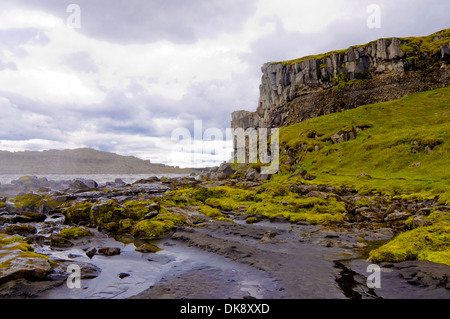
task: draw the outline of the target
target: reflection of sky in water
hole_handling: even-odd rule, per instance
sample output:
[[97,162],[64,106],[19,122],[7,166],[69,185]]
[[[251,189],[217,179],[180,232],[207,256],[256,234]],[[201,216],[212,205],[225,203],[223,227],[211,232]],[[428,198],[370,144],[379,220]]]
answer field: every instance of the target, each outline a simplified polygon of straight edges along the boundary
[[[220,273],[235,273],[240,279],[241,291],[258,298],[263,297],[263,292],[274,289],[274,284],[268,275],[249,266],[235,263],[223,257],[208,253],[192,247],[188,248],[184,245],[180,245],[176,243],[165,244],[163,240],[154,242],[163,250],[157,253],[136,253],[134,244],[124,244],[113,239],[105,237],[89,244],[90,247],[117,247],[121,249],[120,255],[108,257],[96,254],[90,260],[81,248],[75,248],[58,251],[43,247],[35,251],[51,255],[54,258],[90,263],[100,268],[101,272],[97,278],[91,279],[81,279],[81,289],[69,289],[66,284],[48,291],[40,298],[51,299],[55,298],[62,299],[91,299],[130,298],[154,285],[165,275],[180,275],[184,272],[200,267],[218,269]],[[122,273],[130,274],[122,279],[118,275]],[[72,254],[74,258],[68,258]]]

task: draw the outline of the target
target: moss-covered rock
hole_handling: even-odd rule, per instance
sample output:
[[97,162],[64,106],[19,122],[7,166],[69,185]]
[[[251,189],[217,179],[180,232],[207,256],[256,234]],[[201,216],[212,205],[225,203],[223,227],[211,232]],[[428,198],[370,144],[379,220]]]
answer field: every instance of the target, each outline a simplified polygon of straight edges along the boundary
[[215,208],[217,208],[224,211],[235,211],[241,204],[233,199],[231,198],[225,197],[223,198],[208,198],[205,202],[205,204]]
[[28,194],[19,195],[14,198],[14,202],[16,207],[22,210],[37,210],[41,205],[43,200],[45,199],[44,196],[32,193],[28,193]]
[[93,234],[88,230],[83,228],[77,227],[71,227],[69,228],[65,228],[60,231],[60,235],[61,234],[63,238],[68,239],[77,239],[81,237],[90,236]]
[[90,220],[94,225],[101,226],[113,222],[119,222],[120,220],[128,217],[124,206],[120,205],[113,201],[108,201],[110,202],[98,204],[92,207],[91,210]]
[[91,223],[91,218],[90,220],[91,212],[91,208],[95,205],[89,201],[74,201],[65,204],[61,209],[67,221],[76,224],[81,224],[83,225]]
[[25,236],[32,235],[36,233],[37,231],[35,227],[30,225],[10,225],[6,227],[5,232],[10,235],[19,234],[17,235]]
[[133,220],[139,220],[143,218],[150,212],[155,211],[159,212],[161,208],[159,204],[154,201],[149,201],[129,200],[131,201],[126,201],[123,205],[123,206],[126,210],[129,218]]
[[172,229],[174,225],[173,221],[143,220],[135,225],[132,230],[132,235],[137,238],[144,239],[154,239],[158,238],[162,236]]
[[370,252],[370,258],[374,263],[385,262],[399,262],[409,260],[427,260],[432,262],[450,265],[450,223],[446,222],[442,222],[431,226],[421,227],[402,233],[386,244],[379,248]]
[[196,210],[201,213],[208,217],[212,217],[211,218],[223,216],[219,209],[211,207],[207,205],[202,205]]
[[41,280],[48,274],[55,265],[47,256],[40,254],[34,252],[34,248],[29,244],[25,242],[23,238],[18,236],[10,236],[0,233],[0,285],[10,280],[24,278],[30,280]]
[[246,219],[246,223],[248,224],[252,224],[260,222],[260,220],[258,218],[254,217],[249,217]]

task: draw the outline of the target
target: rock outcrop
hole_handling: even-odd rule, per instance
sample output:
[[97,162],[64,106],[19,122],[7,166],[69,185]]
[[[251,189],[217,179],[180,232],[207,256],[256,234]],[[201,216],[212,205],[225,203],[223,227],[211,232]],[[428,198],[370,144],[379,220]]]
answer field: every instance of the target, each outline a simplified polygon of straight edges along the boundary
[[412,93],[450,85],[450,28],[425,37],[380,39],[364,45],[353,46],[346,50],[334,51],[319,55],[304,57],[296,60],[266,63],[262,68],[263,75],[260,87],[260,97],[256,112],[238,111],[232,113],[232,128],[282,127],[303,121],[318,116],[341,111],[369,104],[397,99]]

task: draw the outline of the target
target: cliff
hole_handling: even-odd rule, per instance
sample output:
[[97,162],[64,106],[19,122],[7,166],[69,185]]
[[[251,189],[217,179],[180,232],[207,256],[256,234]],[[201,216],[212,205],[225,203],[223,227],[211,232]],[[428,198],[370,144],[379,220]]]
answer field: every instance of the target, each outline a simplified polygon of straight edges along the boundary
[[303,121],[310,118],[354,108],[359,106],[398,99],[411,93],[429,90],[450,85],[450,28],[424,37],[397,38],[381,39],[362,45],[353,46],[347,49],[288,61],[265,63],[262,68],[263,75],[260,87],[260,97],[256,112],[240,111],[233,112],[231,126],[235,128],[279,127],[286,126]]

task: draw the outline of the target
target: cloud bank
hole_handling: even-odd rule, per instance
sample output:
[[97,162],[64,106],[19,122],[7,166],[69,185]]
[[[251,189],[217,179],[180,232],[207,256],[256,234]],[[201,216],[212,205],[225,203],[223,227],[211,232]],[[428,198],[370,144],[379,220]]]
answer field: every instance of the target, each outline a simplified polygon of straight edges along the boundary
[[192,132],[195,120],[201,120],[204,128],[215,127],[225,131],[231,120],[230,112],[239,109],[255,110],[257,105],[262,63],[290,59],[365,43],[381,37],[425,35],[449,27],[447,15],[450,5],[447,0],[378,1],[381,11],[381,29],[367,28],[367,7],[374,1],[338,0],[237,0],[221,1],[185,0],[128,0],[80,0],[75,3],[79,6],[80,28],[71,28],[67,22],[73,12],[66,12],[71,1],[49,0],[4,0],[0,10],[0,150],[35,150],[89,147],[178,166],[204,166],[215,165],[228,158],[231,142],[226,140],[215,142],[224,152],[202,152],[201,144],[196,143],[194,147],[202,159],[194,163],[191,156],[180,148],[180,144],[171,140],[171,134],[177,128],[186,128]]

